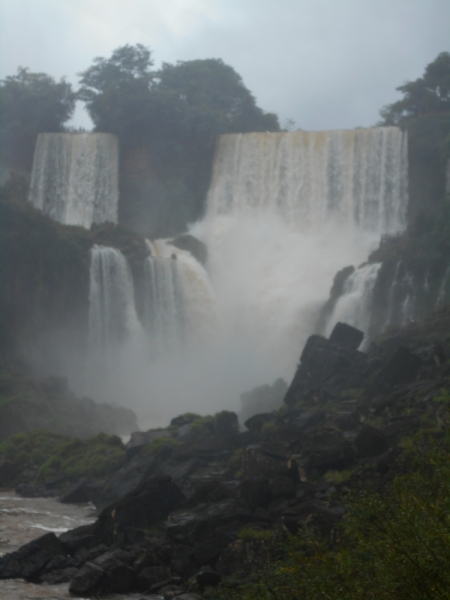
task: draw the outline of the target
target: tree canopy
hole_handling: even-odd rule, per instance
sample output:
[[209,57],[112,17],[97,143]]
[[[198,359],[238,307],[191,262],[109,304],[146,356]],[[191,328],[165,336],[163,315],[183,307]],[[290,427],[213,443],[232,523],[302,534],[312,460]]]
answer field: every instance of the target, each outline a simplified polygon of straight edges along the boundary
[[241,78],[235,70],[220,59],[207,59],[205,60],[181,61],[174,65],[165,63],[157,74],[158,82],[156,93],[172,106],[180,121],[180,126],[188,136],[207,136],[210,142],[219,134],[227,132],[270,131],[279,130],[278,118],[273,114],[266,114],[257,105],[254,97],[244,84]]
[[383,125],[398,125],[408,119],[437,113],[450,112],[450,52],[441,52],[436,59],[426,67],[423,77],[411,82],[407,82],[396,89],[404,94],[402,99],[383,108],[380,113],[383,118]]
[[86,107],[98,131],[105,131],[118,134],[126,141],[151,137],[166,137],[188,138],[192,141],[201,139],[210,144],[218,134],[233,131],[279,130],[277,116],[264,113],[257,105],[254,97],[245,86],[240,76],[220,59],[212,59],[178,62],[174,65],[165,63],[159,71],[152,71],[153,63],[150,50],[141,44],[133,46],[127,45],[115,50],[109,58],[96,58],[93,65],[81,74],[78,97],[86,103]]
[[69,83],[62,79],[58,82],[50,76],[43,73],[32,73],[28,69],[20,67],[16,75],[9,76],[0,82],[0,134],[3,164],[11,168],[21,170],[30,170],[36,137],[39,132],[49,132],[62,131],[65,123],[73,113],[75,102],[75,96]]
[[147,129],[146,125],[151,109],[151,91],[154,75],[151,69],[153,63],[150,50],[141,44],[133,46],[127,45],[114,50],[109,59],[98,57],[94,59],[94,64],[81,74],[81,86],[77,94],[78,98],[84,101],[97,131],[114,133],[122,137],[141,136]]

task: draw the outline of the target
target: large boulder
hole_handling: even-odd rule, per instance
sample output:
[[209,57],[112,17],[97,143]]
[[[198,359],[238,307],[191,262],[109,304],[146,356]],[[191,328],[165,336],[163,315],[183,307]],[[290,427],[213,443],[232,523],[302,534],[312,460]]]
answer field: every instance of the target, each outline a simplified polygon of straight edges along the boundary
[[8,554],[0,558],[0,579],[21,578],[34,582],[38,582],[41,576],[45,571],[47,566],[56,555],[66,555],[66,549],[63,543],[52,532],[44,535],[21,547],[18,551]]
[[338,322],[333,329],[328,340],[336,345],[355,350],[359,347],[363,340],[364,336],[363,332],[345,323]]
[[283,401],[290,407],[294,406],[313,390],[322,390],[328,397],[337,397],[345,389],[358,387],[363,383],[367,365],[367,355],[352,348],[339,345],[318,335],[312,335],[307,341],[302,353],[299,365]]
[[420,357],[404,346],[399,346],[386,363],[379,371],[373,383],[372,388],[372,392],[380,392],[389,390],[395,386],[410,383],[417,377],[422,361]]
[[185,498],[179,487],[168,477],[156,477],[145,482],[121,499],[103,510],[95,525],[94,534],[108,544],[112,544],[118,535],[125,532],[129,534],[136,530],[141,531],[149,528],[153,525],[166,519],[169,515]]

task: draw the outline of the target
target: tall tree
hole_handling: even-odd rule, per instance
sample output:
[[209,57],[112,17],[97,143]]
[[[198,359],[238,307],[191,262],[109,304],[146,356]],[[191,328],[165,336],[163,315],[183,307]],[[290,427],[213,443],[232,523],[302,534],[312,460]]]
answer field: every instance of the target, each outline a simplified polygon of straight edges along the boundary
[[436,59],[426,67],[423,77],[411,82],[407,82],[396,89],[404,94],[402,99],[383,108],[380,113],[383,119],[383,125],[398,125],[409,119],[437,113],[450,112],[450,52],[441,52]]
[[142,137],[148,132],[148,122],[151,109],[151,90],[154,78],[154,74],[152,70],[153,63],[150,50],[141,44],[135,46],[127,45],[114,50],[110,58],[98,57],[94,59],[94,64],[81,74],[81,86],[78,92],[78,98],[84,101],[97,131],[114,133],[125,139]]
[[147,234],[167,236],[184,229],[188,222],[198,218],[203,208],[209,183],[215,138],[222,133],[254,131],[279,131],[278,118],[274,115],[264,113],[256,104],[255,99],[234,69],[218,59],[196,60],[163,65],[159,71],[154,71],[150,50],[141,44],[124,46],[114,51],[110,58],[96,58],[92,66],[81,74],[81,87],[77,96],[84,101],[97,130],[118,134],[121,142],[121,196],[120,213],[122,221]]
[[219,134],[230,132],[275,131],[279,130],[277,115],[264,113],[256,104],[255,98],[245,86],[242,79],[234,69],[219,59],[205,59],[207,60],[180,61],[175,65],[165,63],[157,74],[158,78],[157,94],[166,100],[160,103],[171,106],[177,116],[178,126],[183,133],[192,140],[201,138],[204,144],[211,144]]
[[31,167],[36,137],[39,132],[53,132],[62,131],[66,122],[73,113],[75,102],[75,96],[69,83],[62,79],[58,82],[48,75],[41,73],[31,73],[28,69],[20,67],[16,75],[6,77],[0,84],[0,137],[3,165],[11,169],[29,171]]

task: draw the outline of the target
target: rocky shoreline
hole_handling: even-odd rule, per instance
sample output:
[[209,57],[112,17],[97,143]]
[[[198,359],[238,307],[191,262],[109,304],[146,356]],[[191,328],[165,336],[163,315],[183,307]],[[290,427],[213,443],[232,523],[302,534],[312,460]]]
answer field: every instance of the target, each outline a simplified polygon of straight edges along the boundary
[[400,470],[398,459],[412,437],[425,427],[438,437],[450,418],[447,405],[439,401],[443,388],[450,385],[449,309],[433,316],[432,321],[422,326],[413,325],[387,337],[364,353],[357,350],[363,333],[339,323],[328,340],[316,335],[310,337],[302,353],[300,364],[279,410],[252,415],[245,423],[245,431],[240,431],[237,414],[225,411],[209,418],[188,414],[173,419],[168,429],[133,433],[120,467],[102,481],[79,480],[69,489],[61,487],[62,501],[93,501],[99,512],[96,522],[59,535],[47,534],[0,559],[0,577],[48,583],[70,582],[69,592],[81,596],[136,592],[187,600],[218,584],[232,588],[256,579],[269,560],[276,539],[313,527],[329,539],[346,510],[346,499],[352,490],[369,486],[380,491]]

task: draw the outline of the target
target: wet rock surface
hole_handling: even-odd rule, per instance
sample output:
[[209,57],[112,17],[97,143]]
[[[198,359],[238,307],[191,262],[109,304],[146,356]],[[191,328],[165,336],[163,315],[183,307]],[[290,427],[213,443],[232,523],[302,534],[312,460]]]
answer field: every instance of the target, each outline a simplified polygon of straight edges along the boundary
[[[446,346],[409,345],[399,338],[388,350],[374,347],[366,354],[357,350],[362,333],[348,326],[338,328],[329,339],[312,335],[306,345],[297,371],[285,397],[285,408],[273,412],[263,411],[246,420],[246,431],[239,431],[236,414],[224,411],[213,417],[199,418],[195,415],[179,415],[166,430],[132,435],[124,464],[92,492],[99,511],[97,521],[59,535],[49,534],[0,559],[0,577],[22,577],[33,582],[69,582],[71,593],[81,596],[133,593],[154,594],[189,594],[190,585],[199,591],[232,580],[234,584],[250,580],[270,559],[272,540],[312,526],[330,539],[344,512],[348,492],[369,482],[381,487],[397,473],[403,438],[416,433],[425,419],[438,425],[450,419],[445,406],[434,401],[445,384],[450,384]],[[90,481],[83,481],[61,500],[80,497]]]

